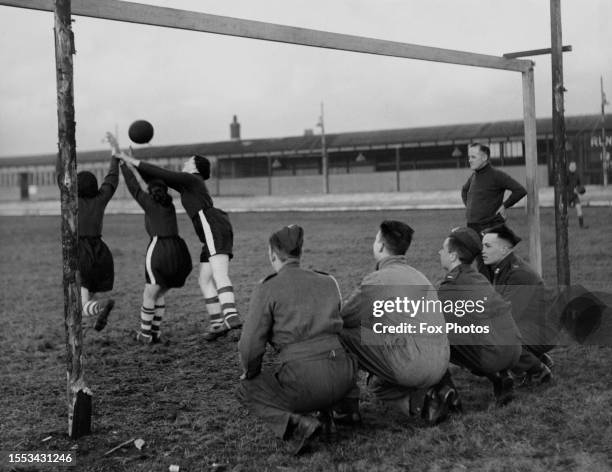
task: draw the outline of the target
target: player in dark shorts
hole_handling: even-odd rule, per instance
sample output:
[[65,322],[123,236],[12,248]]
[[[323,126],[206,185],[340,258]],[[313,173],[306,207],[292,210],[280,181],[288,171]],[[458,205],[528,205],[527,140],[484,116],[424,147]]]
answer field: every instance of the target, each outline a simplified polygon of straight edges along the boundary
[[114,279],[114,264],[112,254],[102,238],[103,219],[106,206],[114,194],[118,184],[118,166],[119,160],[113,157],[110,166],[108,173],[99,188],[97,180],[94,174],[88,171],[82,171],[77,174],[78,208],[79,260],[79,268],[81,283],[81,295],[83,314],[87,316],[96,316],[95,329],[99,331],[106,326],[108,316],[115,303],[112,298],[94,300],[95,294],[99,292],[107,292],[113,289]]
[[186,161],[181,172],[171,171],[136,159],[122,152],[116,156],[137,168],[142,176],[147,179],[161,179],[171,188],[179,192],[181,196],[181,202],[193,224],[196,232],[203,245],[200,257],[200,269],[199,282],[205,301],[209,317],[209,323],[205,336],[205,340],[212,341],[226,334],[229,330],[240,328],[242,323],[236,307],[234,291],[229,275],[229,261],[233,256],[233,230],[227,213],[213,206],[213,202],[205,183],[210,176],[210,162],[203,156],[193,156]]
[[146,344],[157,343],[161,341],[160,327],[165,311],[165,295],[170,288],[182,287],[192,268],[191,257],[186,243],[179,235],[175,207],[170,196],[167,191],[168,187],[162,180],[156,179],[148,181],[148,193],[142,190],[139,182],[130,167],[122,161],[121,170],[129,191],[145,212],[145,228],[151,239],[147,248],[145,263],[145,277],[146,281],[143,293],[143,300],[140,313],[141,329],[137,332],[136,339],[140,342]]

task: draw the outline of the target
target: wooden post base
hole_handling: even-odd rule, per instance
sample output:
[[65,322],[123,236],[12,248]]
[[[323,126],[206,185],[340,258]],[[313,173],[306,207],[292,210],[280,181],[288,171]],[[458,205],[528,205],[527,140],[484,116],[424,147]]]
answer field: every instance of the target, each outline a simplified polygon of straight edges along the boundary
[[92,412],[92,396],[91,392],[83,390],[78,390],[72,408],[71,417],[69,427],[69,434],[72,439],[77,439],[85,435],[91,434]]

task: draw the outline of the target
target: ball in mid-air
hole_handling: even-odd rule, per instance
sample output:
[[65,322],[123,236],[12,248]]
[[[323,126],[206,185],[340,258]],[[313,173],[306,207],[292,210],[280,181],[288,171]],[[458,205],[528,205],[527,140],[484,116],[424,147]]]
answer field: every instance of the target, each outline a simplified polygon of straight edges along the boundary
[[128,133],[129,137],[134,143],[139,144],[144,144],[149,142],[152,138],[154,134],[154,129],[151,123],[145,120],[137,120],[132,123],[129,128]]

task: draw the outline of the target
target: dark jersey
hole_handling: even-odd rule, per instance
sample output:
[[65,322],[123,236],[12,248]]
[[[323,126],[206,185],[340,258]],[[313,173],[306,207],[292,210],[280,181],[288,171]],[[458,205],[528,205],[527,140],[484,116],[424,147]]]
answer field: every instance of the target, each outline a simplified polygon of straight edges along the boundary
[[[527,193],[524,187],[511,177],[505,173],[493,168],[490,164],[486,164],[483,168],[476,170],[470,177],[462,189],[462,198],[463,202],[466,206],[466,218],[468,223],[485,223],[494,218],[497,211],[503,203],[504,208],[508,208],[512,206],[524,197]],[[504,201],[503,200],[505,190],[509,190],[513,193]]]
[[104,211],[108,203],[114,194],[117,188],[119,176],[118,171],[118,159],[112,157],[109,171],[100,187],[97,195],[92,198],[78,198],[78,224],[80,237],[97,237],[101,236],[102,232]]
[[183,172],[176,172],[161,168],[141,161],[138,167],[140,172],[150,178],[157,178],[162,180],[171,188],[179,192],[181,196],[181,202],[191,220],[193,220],[200,210],[206,210],[213,207],[213,202],[203,179],[199,174],[194,174]]
[[166,206],[162,205],[156,201],[146,192],[142,190],[139,183],[130,168],[126,165],[122,165],[121,168],[128,189],[134,198],[145,212],[145,228],[150,237],[156,236],[163,237],[174,236],[178,235],[178,230],[175,207],[173,202]]

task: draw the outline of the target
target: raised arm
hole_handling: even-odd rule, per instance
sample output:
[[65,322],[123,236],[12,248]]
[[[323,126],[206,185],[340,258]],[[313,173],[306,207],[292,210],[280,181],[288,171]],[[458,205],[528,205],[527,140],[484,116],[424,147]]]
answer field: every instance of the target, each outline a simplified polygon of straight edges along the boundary
[[119,175],[118,164],[119,166],[119,160],[112,156],[110,165],[109,170],[103,182],[100,187],[99,191],[103,198],[105,202],[109,202],[115,192],[118,185]]
[[130,193],[139,204],[145,211],[150,206],[151,202],[151,198],[148,193],[144,192],[139,183],[131,168],[127,164],[122,162],[120,167],[126,183],[126,185]]
[[138,168],[139,172],[149,180],[153,178],[161,179],[170,187],[179,192],[193,184],[194,180],[199,178],[190,173],[171,171],[146,162],[135,160],[134,166]]
[[156,178],[161,179],[170,187],[180,192],[186,187],[190,185],[196,177],[190,174],[183,172],[176,172],[167,170],[151,164],[142,162],[130,155],[123,152],[120,148],[116,138],[111,132],[106,132],[106,139],[110,145],[114,156],[131,165],[138,169],[141,175],[146,175],[147,179]]

